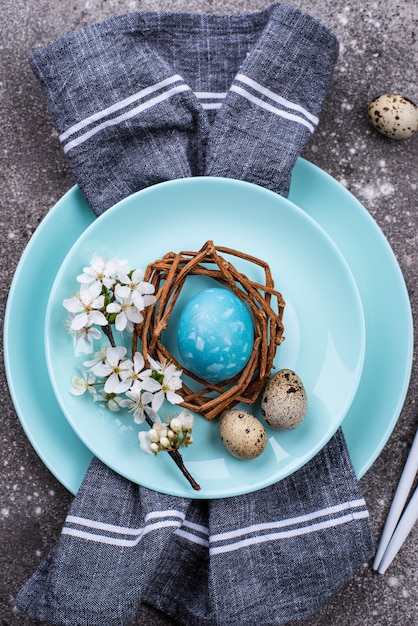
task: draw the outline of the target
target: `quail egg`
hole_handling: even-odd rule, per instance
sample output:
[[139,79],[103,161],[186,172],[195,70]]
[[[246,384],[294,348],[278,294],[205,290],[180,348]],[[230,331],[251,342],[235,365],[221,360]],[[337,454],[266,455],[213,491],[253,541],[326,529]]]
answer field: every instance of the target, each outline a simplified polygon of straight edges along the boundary
[[368,108],[368,114],[371,121],[374,126],[379,132],[388,137],[396,140],[405,139],[413,136],[418,129],[418,108],[413,102],[397,94],[384,94],[369,103]]
[[262,424],[257,418],[245,411],[236,409],[231,409],[222,413],[219,420],[219,429],[222,442],[230,453],[237,458],[249,460],[258,457],[264,450],[266,445],[267,439],[265,430]]
[[261,408],[262,414],[267,423],[274,429],[283,430],[290,430],[296,428],[303,420],[307,411],[307,397],[305,389],[301,380],[295,372],[289,369],[282,369],[270,378],[264,389],[261,399]]

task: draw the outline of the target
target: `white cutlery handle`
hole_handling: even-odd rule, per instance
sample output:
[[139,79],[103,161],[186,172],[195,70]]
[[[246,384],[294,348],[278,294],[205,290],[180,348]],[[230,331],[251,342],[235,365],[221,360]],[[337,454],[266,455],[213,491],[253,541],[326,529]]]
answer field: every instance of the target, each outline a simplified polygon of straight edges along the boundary
[[376,555],[373,564],[373,568],[381,571],[379,566],[399,519],[418,470],[418,431],[417,431],[403,471],[384,527]]
[[379,573],[383,574],[389,566],[401,547],[418,518],[418,487],[417,487],[406,509],[399,522],[380,563],[378,569]]

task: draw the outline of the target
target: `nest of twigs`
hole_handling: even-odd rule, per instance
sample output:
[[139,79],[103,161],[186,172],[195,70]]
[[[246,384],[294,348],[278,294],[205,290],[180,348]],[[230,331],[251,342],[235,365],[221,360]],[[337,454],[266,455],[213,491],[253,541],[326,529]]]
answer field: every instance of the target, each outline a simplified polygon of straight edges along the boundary
[[[274,289],[274,284],[269,266],[264,261],[235,250],[224,247],[215,247],[212,241],[207,241],[199,252],[184,251],[177,253],[169,252],[163,258],[148,265],[145,271],[144,281],[149,282],[155,286],[156,303],[145,310],[144,320],[136,326],[133,335],[133,351],[136,351],[138,342],[141,341],[141,350],[145,360],[148,355],[161,362],[167,360],[172,362],[178,367],[193,381],[191,388],[183,381],[183,388],[179,392],[183,397],[182,406],[199,413],[210,420],[239,403],[253,404],[261,392],[272,368],[277,348],[284,339],[282,320],[285,304],[281,294]],[[228,380],[215,384],[211,384],[201,379],[185,368],[170,353],[161,341],[161,333],[167,329],[170,316],[187,278],[193,275],[199,275],[213,279],[223,286],[232,290],[234,294],[250,307],[254,324],[254,345],[249,359],[243,370]],[[264,273],[264,284],[255,283],[235,268],[232,263],[222,257],[221,253],[231,255],[261,267]]]

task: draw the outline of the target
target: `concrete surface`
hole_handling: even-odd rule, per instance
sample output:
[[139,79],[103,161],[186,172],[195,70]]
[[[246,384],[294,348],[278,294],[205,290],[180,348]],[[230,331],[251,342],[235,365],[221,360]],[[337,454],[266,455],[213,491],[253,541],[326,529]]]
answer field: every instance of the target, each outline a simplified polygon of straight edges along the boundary
[[[418,4],[413,0],[296,0],[292,3],[311,13],[336,33],[341,43],[341,53],[332,89],[319,126],[304,155],[343,183],[357,196],[380,226],[391,244],[404,274],[411,300],[416,327],[418,312],[417,274],[417,188],[418,136],[403,142],[388,141],[369,126],[366,113],[368,101],[384,92],[398,92],[418,102],[418,91],[416,67]],[[135,0],[35,0],[2,0],[1,5],[0,88],[1,274],[1,315],[3,321],[9,286],[18,261],[32,234],[47,212],[73,183],[42,95],[27,63],[28,56],[37,48],[76,28],[128,11],[164,9],[215,12],[238,12],[259,10],[271,3],[260,0],[147,1]],[[0,621],[3,626],[19,626],[34,623],[24,617],[11,614],[15,594],[55,543],[72,497],[42,464],[24,434],[9,396],[3,367],[1,374],[2,417],[1,422],[1,448],[0,523],[2,548],[0,552]],[[327,607],[299,625],[380,626],[410,626],[417,623],[418,589],[417,572],[418,534],[416,525],[385,576],[374,573],[368,563]],[[375,535],[378,539],[417,426],[418,371],[415,359],[409,393],[395,429],[377,461],[360,481],[370,512]],[[136,626],[174,624],[170,620],[145,606],[134,622]]]

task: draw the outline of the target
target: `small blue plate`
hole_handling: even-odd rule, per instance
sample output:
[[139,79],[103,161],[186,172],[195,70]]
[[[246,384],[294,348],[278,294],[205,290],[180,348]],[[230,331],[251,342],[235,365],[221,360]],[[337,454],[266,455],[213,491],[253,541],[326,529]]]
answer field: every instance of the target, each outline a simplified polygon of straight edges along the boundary
[[[257,490],[281,479],[296,470],[313,457],[333,435],[343,420],[355,395],[362,371],[365,342],[364,316],[359,294],[350,270],[339,250],[321,227],[300,208],[277,194],[250,183],[225,178],[195,177],[162,183],[143,190],[118,203],[99,218],[80,236],[64,260],[52,288],[47,310],[45,329],[47,361],[51,381],[63,413],[83,443],[107,465],[130,480],[154,490],[179,496],[205,498],[228,497]],[[276,369],[289,368],[297,372],[304,384],[308,398],[308,412],[301,426],[291,431],[280,432],[266,426],[268,443],[261,457],[247,462],[234,458],[224,447],[219,436],[217,421],[210,422],[196,414],[193,432],[195,443],[182,453],[187,467],[201,487],[201,491],[195,493],[167,455],[145,456],[139,449],[137,431],[150,428],[145,424],[137,426],[128,412],[114,413],[93,402],[88,394],[77,398],[69,392],[71,380],[87,356],[75,356],[73,339],[64,329],[65,310],[61,302],[78,290],[77,276],[90,261],[92,253],[97,252],[105,258],[128,259],[131,268],[141,268],[170,251],[199,250],[209,238],[217,245],[242,251],[269,263],[276,287],[287,301],[284,316],[285,340],[279,348],[274,362]],[[183,288],[176,306],[180,310],[190,297],[207,286],[207,278],[194,276]],[[233,257],[232,261],[238,270],[257,283],[264,282],[261,267]],[[177,327],[169,323],[164,339],[167,348],[175,357]],[[251,407],[237,404],[261,419],[260,407],[256,404]]]

